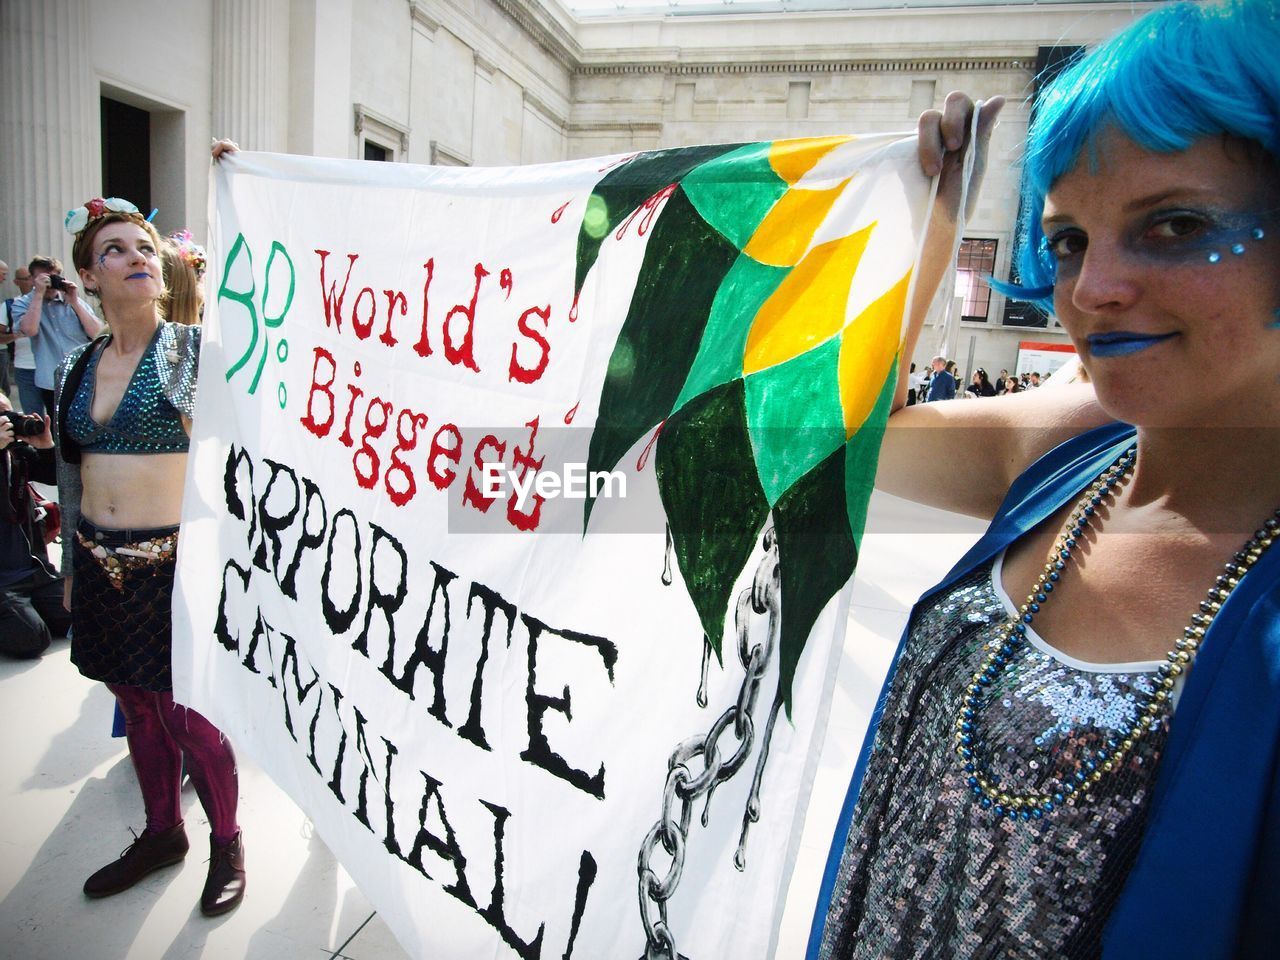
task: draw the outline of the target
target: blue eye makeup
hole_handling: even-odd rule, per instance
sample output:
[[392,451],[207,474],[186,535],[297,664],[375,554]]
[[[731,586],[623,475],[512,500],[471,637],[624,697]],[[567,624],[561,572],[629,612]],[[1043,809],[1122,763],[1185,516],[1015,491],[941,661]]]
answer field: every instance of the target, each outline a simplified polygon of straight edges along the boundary
[[[1226,258],[1245,257],[1254,244],[1265,239],[1276,214],[1274,210],[1262,213],[1225,211],[1206,208],[1179,208],[1154,211],[1140,218],[1121,241],[1130,257],[1157,267],[1181,267],[1199,263],[1218,264]],[[1079,268],[1078,260],[1088,246],[1087,234],[1078,227],[1066,226],[1046,236],[1045,249],[1057,260],[1059,274],[1070,274]]]

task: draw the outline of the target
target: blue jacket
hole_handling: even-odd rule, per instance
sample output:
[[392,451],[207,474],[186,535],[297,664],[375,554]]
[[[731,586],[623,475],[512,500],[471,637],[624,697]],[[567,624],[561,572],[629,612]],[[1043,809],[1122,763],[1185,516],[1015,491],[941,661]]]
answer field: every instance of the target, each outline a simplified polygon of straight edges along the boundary
[[926,402],[954,399],[958,390],[955,379],[947,370],[935,371],[931,380]]
[[[1103,960],[1159,957],[1163,960],[1274,957],[1280,954],[1280,708],[1280,546],[1267,551],[1220,609],[1202,644],[1178,702],[1152,796],[1143,843],[1103,936]],[[1016,480],[984,536],[914,608],[906,630],[925,601],[995,555],[1076,496],[1133,441],[1133,427],[1113,423],[1075,438],[1045,455]],[[867,733],[837,825],[812,923],[808,957],[815,958],[835,878],[888,688],[887,680]],[[907,634],[905,630],[894,661],[900,656]]]

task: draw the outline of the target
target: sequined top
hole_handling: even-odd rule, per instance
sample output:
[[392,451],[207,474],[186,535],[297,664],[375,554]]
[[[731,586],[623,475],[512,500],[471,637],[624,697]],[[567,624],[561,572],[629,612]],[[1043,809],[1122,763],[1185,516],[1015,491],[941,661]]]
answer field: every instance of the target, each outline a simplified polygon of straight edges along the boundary
[[[133,379],[143,377],[149,386],[147,402],[158,408],[167,403],[175,412],[193,417],[202,327],[163,322],[138,365]],[[78,455],[71,460],[65,455],[58,457],[58,481],[63,543],[72,543],[78,522],[82,491]],[[86,350],[96,350],[98,340],[70,352],[58,367],[55,379],[55,405],[60,415],[68,400],[63,394],[68,375]],[[73,442],[70,429],[63,429],[63,417],[59,416],[59,428],[55,435],[61,453],[66,453],[66,444]],[[63,550],[63,575],[70,575],[73,550]],[[89,395],[83,378],[78,394]],[[130,391],[137,384],[131,382]]]
[[[896,668],[836,878],[819,953],[821,960],[908,958],[1024,958],[1028,960],[1099,957],[1103,931],[1139,848],[1158,760],[1168,736],[1169,716],[1137,744],[1120,769],[1105,775],[1086,796],[1029,821],[998,818],[976,800],[954,748],[954,724],[967,687],[1013,606],[999,585],[1000,558],[971,572],[920,610]],[[1013,791],[1056,792],[1060,777],[1074,774],[1079,759],[1127,724],[1136,708],[1134,692],[1150,689],[1156,663],[1099,665],[1073,661],[1031,633],[1026,651],[999,675],[977,729],[987,747],[991,770]]]
[[157,331],[140,359],[115,412],[107,423],[101,424],[92,417],[91,409],[96,390],[96,371],[103,349],[93,351],[78,389],[69,402],[66,425],[69,436],[86,452],[102,454],[143,454],[185,452],[189,449],[189,438],[182,421],[182,414],[190,416],[194,403],[194,368],[180,375],[184,387],[172,397],[161,389],[162,378],[169,364],[167,358],[159,357],[163,324]]

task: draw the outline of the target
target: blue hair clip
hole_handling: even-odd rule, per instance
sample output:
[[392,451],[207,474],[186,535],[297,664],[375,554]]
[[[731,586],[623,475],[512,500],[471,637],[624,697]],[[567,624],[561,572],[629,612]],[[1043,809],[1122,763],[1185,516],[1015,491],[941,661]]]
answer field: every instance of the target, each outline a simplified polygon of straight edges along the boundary
[[146,218],[146,222],[151,223],[158,214],[158,208],[154,208]]

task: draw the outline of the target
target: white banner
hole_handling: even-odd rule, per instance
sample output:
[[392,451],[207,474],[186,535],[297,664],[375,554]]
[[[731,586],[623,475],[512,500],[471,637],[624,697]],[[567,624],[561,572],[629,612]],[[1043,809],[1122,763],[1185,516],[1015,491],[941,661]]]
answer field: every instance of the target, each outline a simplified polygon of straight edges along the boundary
[[676,150],[509,170],[437,168],[240,153],[215,167],[203,352],[175,599],[174,691],[218,725],[298,803],[413,957],[636,958],[671,947],[690,959],[771,956],[821,739],[879,436],[896,373],[903,314],[928,196],[910,138],[836,138]]

